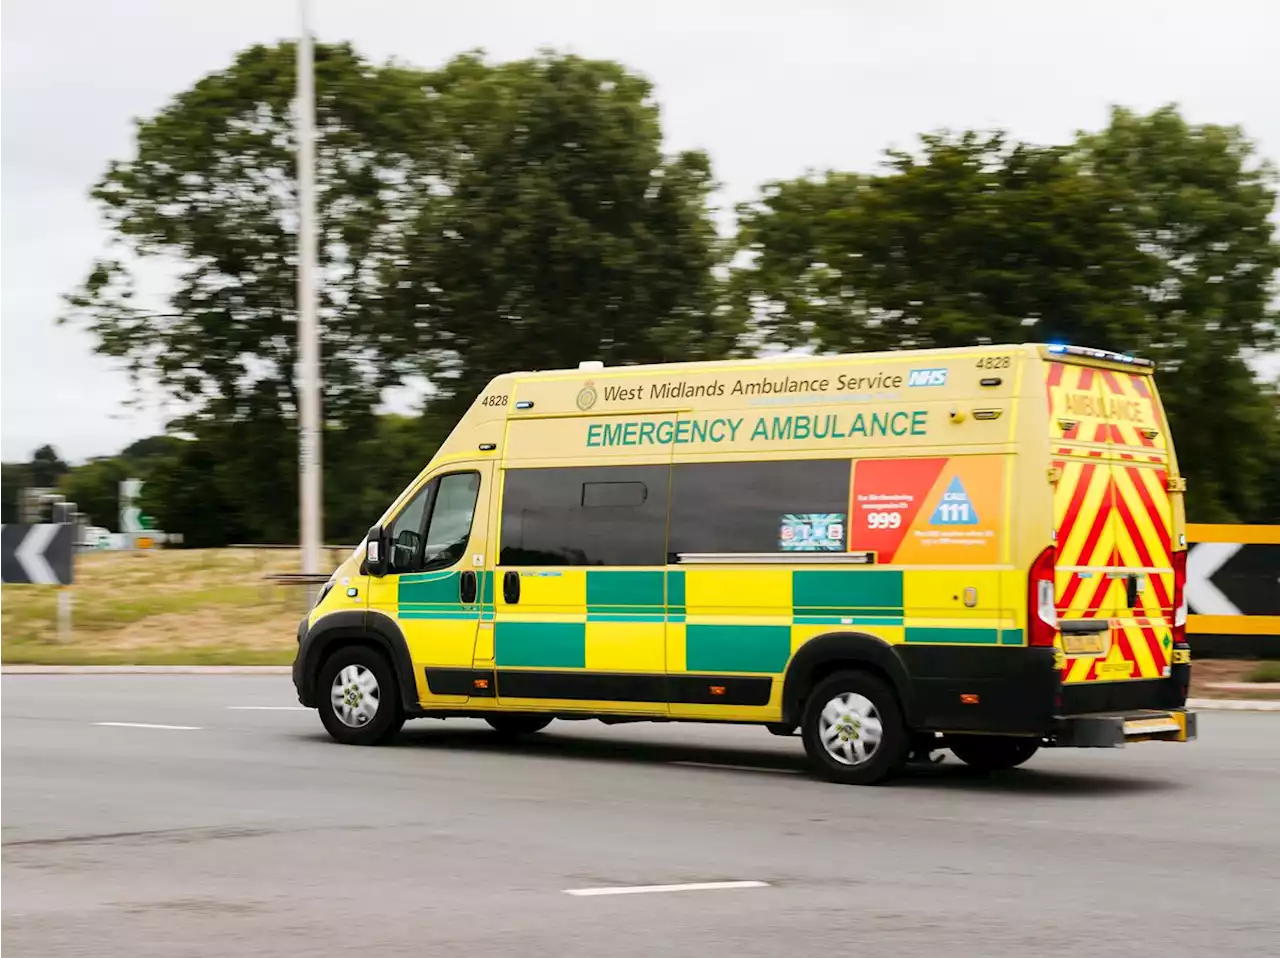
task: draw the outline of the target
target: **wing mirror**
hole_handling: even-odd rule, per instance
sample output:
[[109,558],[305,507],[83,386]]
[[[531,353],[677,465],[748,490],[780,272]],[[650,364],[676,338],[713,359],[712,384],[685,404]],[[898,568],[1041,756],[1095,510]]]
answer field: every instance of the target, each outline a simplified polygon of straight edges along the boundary
[[376,577],[385,576],[388,570],[389,554],[388,544],[382,525],[376,525],[369,530],[365,542],[365,557],[361,568],[362,573]]

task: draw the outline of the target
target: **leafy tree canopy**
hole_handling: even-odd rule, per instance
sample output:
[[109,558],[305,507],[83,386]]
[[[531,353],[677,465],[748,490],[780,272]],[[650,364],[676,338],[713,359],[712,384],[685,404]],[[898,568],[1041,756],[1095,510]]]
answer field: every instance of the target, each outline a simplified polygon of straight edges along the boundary
[[1107,129],[1053,148],[1011,142],[1002,134],[927,135],[916,153],[890,151],[886,171],[873,175],[835,172],[767,185],[758,201],[740,208],[739,264],[730,283],[737,323],[754,326],[759,341],[830,352],[956,346],[993,342],[1064,341],[1150,356],[1163,369],[1164,398],[1191,492],[1188,499],[1193,518],[1256,520],[1280,513],[1274,477],[1280,466],[1276,387],[1259,381],[1245,361],[1249,352],[1275,345],[1275,279],[1280,253],[1269,218],[1275,207],[1275,175],[1237,128],[1189,125],[1172,106],[1143,117],[1117,108]]

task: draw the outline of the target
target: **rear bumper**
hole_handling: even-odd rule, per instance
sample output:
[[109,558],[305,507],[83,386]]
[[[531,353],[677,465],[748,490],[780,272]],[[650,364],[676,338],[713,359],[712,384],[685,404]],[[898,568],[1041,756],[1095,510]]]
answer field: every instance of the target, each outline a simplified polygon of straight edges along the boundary
[[[1187,740],[1194,737],[1194,715],[1188,737],[1185,719],[1167,716],[1186,716],[1185,704],[1190,675],[1190,664],[1173,665],[1167,678],[1108,682],[1064,683],[1053,648],[933,646],[903,646],[894,647],[909,676],[910,690],[904,698],[913,731],[1033,736],[1063,744],[1111,747],[1138,740]],[[1161,717],[1166,726],[1180,722],[1177,734],[1153,721],[1140,736],[1139,725],[1130,725],[1126,735],[1126,723]]]
[[1123,712],[1108,712],[1057,717],[1052,738],[1053,745],[1064,747],[1099,748],[1116,748],[1131,743],[1150,741],[1189,742],[1197,738],[1197,713],[1184,709],[1157,709]]

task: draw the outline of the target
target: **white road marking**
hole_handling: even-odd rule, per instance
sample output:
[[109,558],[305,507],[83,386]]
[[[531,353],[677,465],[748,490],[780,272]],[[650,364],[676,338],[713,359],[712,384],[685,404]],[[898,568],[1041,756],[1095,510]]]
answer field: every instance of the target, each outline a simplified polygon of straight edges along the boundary
[[1198,543],[1187,551],[1184,592],[1191,610],[1198,614],[1227,615],[1241,615],[1241,612],[1211,580],[1215,573],[1243,547],[1240,543]]
[[803,774],[799,769],[775,768],[734,764],[691,761],[673,761],[668,764],[683,766],[721,770],[726,770],[775,773],[786,774]]
[[769,883],[761,881],[720,881],[712,882],[632,886],[602,887],[564,890],[565,894],[581,897],[696,891],[769,887]]
[[93,725],[101,727],[113,727],[170,730],[201,730],[202,727],[178,725],[123,722],[94,722]]
[[1234,700],[1230,699],[1190,698],[1185,704],[1190,708],[1201,710],[1222,710],[1272,712],[1280,712],[1280,700]]
[[250,705],[246,706],[227,706],[226,710],[263,711],[289,711],[293,710],[306,711],[312,711],[312,709],[301,705],[295,706],[263,706]]
[[58,580],[45,554],[48,547],[58,532],[59,526],[54,524],[33,525],[14,551],[14,556],[32,584],[58,584]]

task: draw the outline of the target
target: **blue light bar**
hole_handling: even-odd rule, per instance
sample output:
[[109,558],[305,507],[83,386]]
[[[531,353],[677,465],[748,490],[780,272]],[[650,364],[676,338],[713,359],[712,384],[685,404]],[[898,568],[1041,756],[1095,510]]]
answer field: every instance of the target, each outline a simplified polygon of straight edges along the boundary
[[1077,356],[1145,368],[1154,368],[1154,363],[1150,360],[1144,358],[1093,348],[1061,344],[1050,344],[1046,347],[1050,353],[1056,354]]

